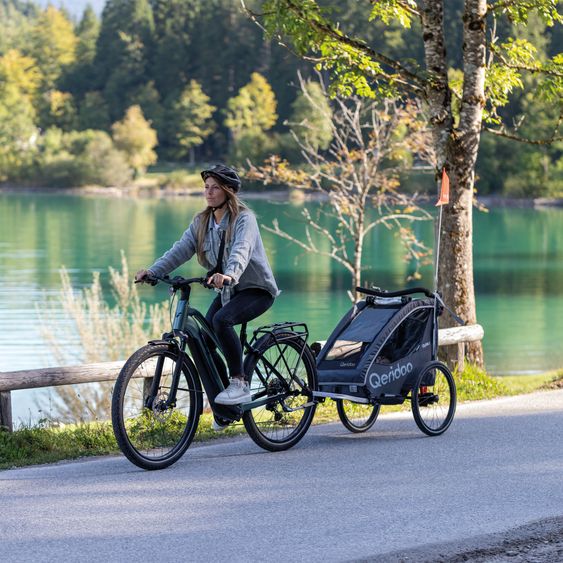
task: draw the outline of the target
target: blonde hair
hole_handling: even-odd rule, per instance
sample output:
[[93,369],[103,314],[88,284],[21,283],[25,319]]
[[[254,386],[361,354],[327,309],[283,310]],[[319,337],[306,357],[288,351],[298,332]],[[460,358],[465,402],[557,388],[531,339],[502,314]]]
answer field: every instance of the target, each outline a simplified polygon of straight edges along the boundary
[[[231,241],[233,226],[239,214],[249,208],[246,205],[237,195],[232,189],[222,183],[218,182],[227,197],[226,206],[229,213],[229,224],[226,233],[226,242]],[[205,258],[204,243],[208,228],[209,222],[213,214],[213,207],[208,207],[196,216],[199,221],[197,232],[197,256],[200,263],[205,263]]]

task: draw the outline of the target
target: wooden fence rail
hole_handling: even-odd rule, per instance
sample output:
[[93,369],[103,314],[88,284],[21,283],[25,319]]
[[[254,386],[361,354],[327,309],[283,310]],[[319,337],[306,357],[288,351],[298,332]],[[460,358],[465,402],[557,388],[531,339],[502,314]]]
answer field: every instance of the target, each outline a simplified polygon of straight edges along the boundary
[[[73,384],[115,381],[125,361],[116,361],[72,366],[68,366],[8,372],[0,372],[0,426],[7,427],[9,431],[13,429],[10,391]],[[459,368],[463,369],[466,342],[478,341],[482,339],[484,334],[483,328],[479,325],[470,325],[439,330],[439,346],[458,345],[457,360]]]

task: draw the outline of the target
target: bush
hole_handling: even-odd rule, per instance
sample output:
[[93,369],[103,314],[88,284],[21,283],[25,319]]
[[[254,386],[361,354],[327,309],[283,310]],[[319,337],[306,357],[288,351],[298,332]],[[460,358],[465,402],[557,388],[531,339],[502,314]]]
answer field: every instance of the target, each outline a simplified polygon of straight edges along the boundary
[[67,187],[80,186],[88,183],[84,180],[84,171],[80,162],[76,160],[74,156],[67,153],[63,152],[38,168],[37,172],[42,184],[51,187]]
[[111,137],[106,132],[93,130],[65,133],[56,128],[49,128],[42,137],[39,144],[39,150],[34,169],[35,179],[43,185],[61,187],[82,186],[92,184],[107,186],[122,186],[132,179],[132,171],[127,164],[125,155],[114,147]]
[[121,151],[117,150],[114,146],[110,136],[106,133],[101,131],[94,131],[95,135],[87,142],[82,153],[78,159],[84,166],[86,179],[86,183],[91,184],[98,184],[104,186],[121,186],[126,184],[131,181],[133,174],[133,170],[128,166],[126,155]]

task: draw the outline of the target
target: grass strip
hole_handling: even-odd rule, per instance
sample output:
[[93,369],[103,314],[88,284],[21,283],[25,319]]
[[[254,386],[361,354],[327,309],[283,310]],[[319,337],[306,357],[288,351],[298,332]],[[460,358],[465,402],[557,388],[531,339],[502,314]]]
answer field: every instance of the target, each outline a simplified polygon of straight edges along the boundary
[[[110,422],[95,422],[66,425],[51,424],[45,421],[34,426],[22,426],[13,432],[0,431],[0,469],[5,469],[86,457],[119,453]],[[488,399],[502,396],[522,394],[540,390],[563,388],[563,370],[534,375],[493,377],[474,366],[467,365],[462,374],[454,374],[456,381],[459,402]],[[213,439],[239,435],[246,432],[242,422],[230,426],[220,434],[211,429],[212,415],[206,412],[201,417],[195,441],[207,441]],[[330,399],[317,406],[313,424],[322,424],[339,420],[335,402]],[[410,403],[406,402],[402,405],[382,407],[382,412],[388,412],[410,409]]]

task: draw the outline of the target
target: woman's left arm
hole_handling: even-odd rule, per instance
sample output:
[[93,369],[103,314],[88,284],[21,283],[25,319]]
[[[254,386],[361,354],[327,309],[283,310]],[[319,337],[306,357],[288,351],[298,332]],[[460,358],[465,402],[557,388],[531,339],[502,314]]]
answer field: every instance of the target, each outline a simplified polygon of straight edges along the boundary
[[257,222],[253,213],[247,211],[240,214],[237,218],[235,222],[231,248],[225,270],[224,275],[233,279],[234,284],[238,283],[240,277],[248,265],[255,247],[257,239],[260,236]]

